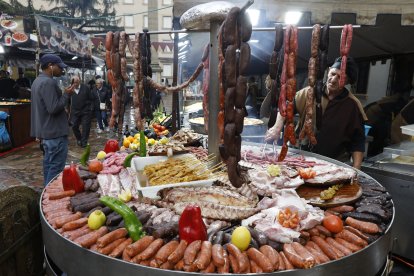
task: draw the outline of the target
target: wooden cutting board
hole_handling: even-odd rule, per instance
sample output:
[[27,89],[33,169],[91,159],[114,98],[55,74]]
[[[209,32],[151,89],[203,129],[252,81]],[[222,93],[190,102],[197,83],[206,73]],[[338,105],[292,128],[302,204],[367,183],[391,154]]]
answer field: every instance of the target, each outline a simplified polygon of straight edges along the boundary
[[327,208],[333,207],[345,204],[349,204],[355,202],[362,194],[362,187],[357,183],[352,184],[345,184],[338,190],[333,199],[327,200],[320,200],[320,192],[327,189],[329,187],[320,187],[304,185],[300,186],[296,190],[299,196],[308,200],[310,205]]

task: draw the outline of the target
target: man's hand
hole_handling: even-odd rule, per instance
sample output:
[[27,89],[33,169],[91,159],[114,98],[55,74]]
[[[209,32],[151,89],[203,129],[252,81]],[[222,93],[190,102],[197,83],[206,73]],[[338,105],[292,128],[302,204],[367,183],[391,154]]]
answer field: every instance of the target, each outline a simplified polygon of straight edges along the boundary
[[364,153],[365,152],[361,152],[355,151],[356,152],[352,152],[353,167],[357,169],[360,169],[362,161],[363,161]]
[[267,131],[264,138],[266,142],[269,142],[276,141],[279,139],[281,131],[283,127],[285,118],[278,112],[277,116],[276,121],[273,127],[272,127],[268,130]]
[[64,91],[66,93],[70,95],[74,92],[75,86],[73,83],[71,86],[65,88]]

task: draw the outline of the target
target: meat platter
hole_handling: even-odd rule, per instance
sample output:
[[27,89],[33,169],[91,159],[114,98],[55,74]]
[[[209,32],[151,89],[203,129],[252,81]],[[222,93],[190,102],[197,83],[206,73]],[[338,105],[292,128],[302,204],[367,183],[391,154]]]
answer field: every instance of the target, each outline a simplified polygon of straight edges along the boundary
[[[71,275],[119,275],[137,273],[147,275],[169,275],[176,273],[183,275],[195,275],[190,272],[163,269],[125,260],[120,257],[113,257],[100,253],[102,248],[98,248],[94,245],[79,245],[79,240],[69,237],[73,232],[63,230],[65,223],[84,221],[87,213],[83,206],[76,205],[76,201],[83,197],[82,193],[68,197],[61,202],[51,205],[52,199],[51,195],[59,192],[58,188],[62,181],[60,175],[50,183],[43,193],[41,203],[41,220],[46,251],[51,260],[63,271]],[[212,187],[192,187],[190,191],[180,187],[173,189],[164,189],[159,195],[162,199],[158,201],[148,199],[133,203],[139,212],[145,210],[160,211],[166,212],[162,217],[170,217],[172,221],[177,221],[184,205],[190,201],[196,201],[207,196],[216,195],[215,201],[220,201],[220,195],[231,203],[237,198],[237,203],[241,207],[235,212],[231,212],[227,205],[218,209],[208,209],[208,204],[200,200],[199,204],[203,211],[202,215],[206,218],[207,229],[220,225],[212,236],[213,240],[217,238],[219,228],[227,237],[236,225],[249,225],[249,221],[262,212],[269,209],[258,208],[258,205],[272,204],[271,201],[278,199],[259,195],[261,199],[259,204],[256,193],[236,193],[234,189],[220,185]],[[390,247],[390,232],[394,216],[392,202],[383,187],[374,180],[362,172],[358,172],[358,180],[363,189],[364,197],[352,205],[354,211],[346,212],[341,214],[344,221],[351,220],[353,216],[365,216],[364,212],[353,214],[356,210],[367,208],[363,203],[369,197],[379,197],[387,201],[388,208],[386,213],[378,214],[384,216],[383,222],[377,221],[381,234],[366,235],[368,241],[364,248],[360,248],[347,256],[316,265],[307,269],[275,270],[271,274],[292,275],[333,275],[338,274],[375,275],[385,264]],[[298,154],[293,151],[286,157],[285,162],[293,162],[294,158],[304,157],[300,164],[304,164],[307,157],[316,158],[339,166],[347,167],[342,163],[312,154]],[[106,187],[103,178],[110,177],[105,175],[92,175],[82,172],[83,179],[89,179],[96,177],[93,181],[99,181],[101,195],[109,195],[114,191]],[[57,214],[56,206],[63,206],[64,214],[74,216],[67,221],[62,219],[56,227],[57,220],[52,218]],[[252,148],[242,148],[244,162],[253,162]],[[121,231],[119,227],[105,226],[103,233]],[[283,252],[283,243],[279,242],[270,242],[279,252]],[[282,192],[283,198],[288,198],[293,193],[291,189],[287,189]],[[99,196],[92,192],[88,192],[92,203]],[[272,238],[272,233],[262,225],[261,230]],[[324,212],[334,212],[341,209],[328,209]],[[309,233],[316,230],[312,228],[305,231]],[[245,218],[237,221],[234,216]],[[223,215],[230,219],[218,219]],[[174,198],[179,198],[180,202],[174,202]],[[126,174],[123,169],[118,174]],[[379,196],[380,191],[384,192],[383,196]],[[299,241],[304,237],[300,237],[294,240]],[[273,160],[270,156],[265,160]],[[120,177],[124,182],[126,177]],[[109,214],[108,218],[115,217]],[[121,239],[126,241],[126,236]],[[265,275],[270,273],[259,273]]]

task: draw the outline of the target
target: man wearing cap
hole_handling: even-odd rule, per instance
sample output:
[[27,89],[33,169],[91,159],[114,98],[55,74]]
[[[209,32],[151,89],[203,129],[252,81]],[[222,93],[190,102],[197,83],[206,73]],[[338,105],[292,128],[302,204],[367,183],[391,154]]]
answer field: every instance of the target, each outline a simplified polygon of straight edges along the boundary
[[[353,84],[357,79],[358,67],[354,60],[349,57],[347,63],[345,87],[342,90],[339,86],[341,58],[337,58],[329,70],[326,82],[324,86],[320,104],[314,103],[313,115],[314,131],[317,140],[317,144],[313,147],[305,148],[310,143],[305,139],[305,145],[301,145],[301,148],[344,162],[349,161],[351,155],[353,162],[352,166],[359,169],[363,158],[365,147],[364,122],[367,118],[359,101],[350,91],[350,84]],[[300,117],[296,133],[303,127],[305,117],[306,95],[308,87],[297,92],[295,96],[295,109]],[[270,141],[278,139],[283,126],[284,118],[278,112],[275,125],[266,132],[265,140]],[[316,112],[321,112],[317,119]]]
[[31,136],[41,140],[44,150],[43,170],[44,178],[44,185],[46,185],[57,175],[64,169],[68,150],[68,136],[69,132],[68,119],[65,109],[74,90],[73,86],[65,88],[63,94],[56,81],[52,78],[62,76],[67,65],[63,63],[60,57],[52,54],[45,54],[40,58],[40,62],[42,71],[34,81],[31,88]]

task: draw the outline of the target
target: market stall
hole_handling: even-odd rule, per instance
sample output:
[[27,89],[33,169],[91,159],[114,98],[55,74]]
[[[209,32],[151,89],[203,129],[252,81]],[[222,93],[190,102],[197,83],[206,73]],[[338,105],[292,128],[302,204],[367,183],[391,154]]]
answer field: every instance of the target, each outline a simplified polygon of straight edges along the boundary
[[30,136],[30,114],[31,110],[30,106],[30,102],[26,102],[0,102],[0,111],[6,112],[9,116],[6,122],[6,127],[11,138],[12,146],[17,147],[21,146],[29,142],[34,140],[34,138]]
[[[385,274],[388,267],[387,258],[391,245],[391,231],[395,215],[393,199],[385,187],[369,176],[342,163],[325,157],[288,148],[288,141],[294,145],[296,139],[292,104],[296,90],[296,63],[298,42],[296,25],[277,26],[271,66],[282,66],[280,94],[274,77],[272,92],[277,99],[275,104],[286,115],[283,147],[271,149],[262,144],[248,144],[242,140],[246,111],[246,76],[251,54],[248,42],[252,33],[252,25],[245,13],[252,1],[241,7],[208,3],[190,10],[181,20],[182,25],[209,21],[210,43],[193,74],[185,83],[175,87],[166,87],[151,79],[150,32],[136,32],[134,41],[124,32],[107,33],[105,43],[109,82],[114,89],[111,125],[123,123],[123,85],[126,80],[126,46],[133,56],[135,81],[134,102],[135,133],[125,134],[121,141],[109,140],[95,158],[90,156],[90,148],[86,148],[80,159],[80,164],[71,164],[44,189],[40,203],[46,257],[62,272],[75,275],[111,275],[139,273],[151,275],[206,273],[241,273],[297,275],[368,275]],[[153,88],[166,93],[175,93],[185,87],[207,68],[206,60],[211,68],[209,84],[203,93],[208,96],[204,103],[204,121],[209,130],[208,148],[190,146],[202,136],[190,130],[182,129],[170,137],[162,137],[163,127],[157,124],[145,125],[148,115],[149,88]],[[313,104],[313,93],[321,92],[320,73],[326,70],[329,26],[314,25],[312,35],[312,56],[309,61],[309,74],[310,90],[306,105]],[[345,61],[351,46],[353,25],[333,26],[342,29],[340,52]],[[306,124],[299,139],[306,135],[312,142],[312,112],[307,112]],[[277,59],[278,54],[285,55],[284,61]],[[346,74],[344,65],[340,74]]]

